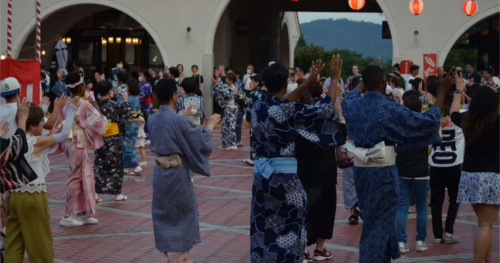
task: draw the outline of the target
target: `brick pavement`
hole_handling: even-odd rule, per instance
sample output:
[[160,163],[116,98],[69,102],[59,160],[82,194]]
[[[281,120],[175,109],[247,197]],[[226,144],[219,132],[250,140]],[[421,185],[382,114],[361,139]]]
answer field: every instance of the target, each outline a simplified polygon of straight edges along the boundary
[[[93,262],[99,263],[120,262],[159,262],[159,252],[155,249],[151,214],[153,154],[148,151],[148,165],[141,178],[127,177],[123,185],[123,193],[129,197],[126,202],[115,202],[112,196],[99,196],[105,200],[98,207],[97,217],[100,221],[100,225],[75,228],[61,228],[58,223],[63,212],[67,176],[69,172],[66,156],[62,155],[51,156],[51,173],[47,176],[51,223],[54,235],[54,247],[56,262],[62,263]],[[199,206],[202,243],[192,249],[192,258],[197,262],[215,263],[228,262],[249,262],[249,225],[252,177],[252,168],[244,165],[241,160],[248,157],[248,129],[243,131],[245,145],[242,149],[230,151],[218,149],[210,156],[212,178],[195,177],[194,184]],[[429,250],[421,253],[411,252],[396,262],[432,262],[451,263],[470,262],[472,257],[474,235],[477,229],[475,216],[470,206],[465,205],[460,208],[454,232],[462,239],[461,243],[450,245],[436,245],[432,243],[432,232],[429,214],[428,240]],[[329,262],[356,262],[358,258],[358,244],[362,226],[351,226],[347,224],[348,212],[343,208],[342,181],[340,170],[337,191],[337,212],[333,239],[327,242],[326,246],[334,256]],[[499,219],[494,225],[494,262],[500,262]],[[415,243],[414,238],[416,234],[415,214],[410,214],[408,225],[409,246],[414,249]],[[214,145],[220,145],[220,128],[214,132]],[[173,260],[178,257],[174,253]]]

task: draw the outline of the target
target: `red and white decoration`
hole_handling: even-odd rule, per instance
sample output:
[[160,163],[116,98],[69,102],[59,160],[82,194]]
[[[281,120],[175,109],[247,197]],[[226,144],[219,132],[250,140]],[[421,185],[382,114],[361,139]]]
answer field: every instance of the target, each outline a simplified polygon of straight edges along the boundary
[[352,9],[357,11],[361,9],[365,6],[365,0],[350,0],[348,2],[351,9],[352,7]]
[[12,0],[8,0],[7,7],[8,7],[7,10],[7,57],[11,57],[12,55]]
[[417,15],[421,14],[423,12],[424,8],[424,4],[423,0],[411,0],[409,4],[409,9],[412,14]]
[[36,0],[36,55],[37,53],[36,58],[37,61],[41,61],[41,0]]
[[475,14],[478,8],[478,5],[476,1],[472,0],[468,0],[464,2],[463,7],[463,11],[467,16],[471,16]]

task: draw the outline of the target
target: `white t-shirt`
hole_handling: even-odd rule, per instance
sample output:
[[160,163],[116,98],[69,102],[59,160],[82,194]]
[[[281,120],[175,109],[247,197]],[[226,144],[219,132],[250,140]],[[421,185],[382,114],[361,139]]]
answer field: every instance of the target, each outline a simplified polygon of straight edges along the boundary
[[17,129],[17,125],[15,119],[16,119],[17,109],[17,103],[7,103],[0,105],[0,121],[4,123],[9,121],[9,131],[5,134],[1,137],[5,139],[12,137]]
[[433,146],[431,155],[429,157],[429,162],[431,166],[436,167],[451,167],[462,164],[464,158],[465,140],[463,130],[453,122],[450,122],[450,124],[442,130],[443,135],[442,142],[437,146]]
[[406,82],[405,91],[413,90],[412,89],[412,83],[411,85],[410,80],[412,80],[416,78],[410,75],[407,80]]

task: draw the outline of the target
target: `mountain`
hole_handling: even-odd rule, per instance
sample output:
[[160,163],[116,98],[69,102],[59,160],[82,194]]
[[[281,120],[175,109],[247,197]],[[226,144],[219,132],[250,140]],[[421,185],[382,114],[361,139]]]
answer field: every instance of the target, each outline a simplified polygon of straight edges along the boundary
[[334,19],[323,19],[301,24],[301,29],[303,36],[308,44],[312,44],[323,47],[328,51],[335,49],[347,49],[359,53],[364,57],[376,57],[380,56],[383,61],[392,60],[392,39],[382,39],[382,25],[369,22],[361,22],[344,19],[332,20]]

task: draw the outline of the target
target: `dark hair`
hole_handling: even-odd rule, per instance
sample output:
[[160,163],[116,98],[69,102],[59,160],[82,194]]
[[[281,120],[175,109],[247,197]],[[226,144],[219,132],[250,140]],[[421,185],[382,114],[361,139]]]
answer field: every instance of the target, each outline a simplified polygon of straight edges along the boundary
[[251,79],[252,80],[259,83],[259,87],[263,87],[264,84],[262,79],[261,75],[258,74],[250,77]]
[[119,82],[124,83],[129,79],[129,75],[123,70],[119,70],[117,74],[117,78]]
[[130,78],[132,79],[127,80],[126,85],[128,86],[130,95],[136,96],[140,94],[140,90],[139,83],[136,79]]
[[316,98],[320,97],[323,93],[323,88],[321,84],[322,83],[317,83],[308,88],[308,92],[309,92],[312,98]]
[[425,87],[425,81],[424,83],[423,79],[419,78],[416,78],[409,81],[410,85],[411,84],[413,89],[417,91],[418,91],[418,86],[419,88],[420,83],[422,83],[422,89],[426,88]]
[[75,59],[73,62],[73,64],[77,67],[81,67],[81,65],[82,65],[80,60],[79,59]]
[[178,68],[180,66],[182,66],[183,72],[184,70],[184,66],[181,64],[179,64],[175,67]]
[[299,99],[299,102],[303,104],[310,105],[314,105],[314,102],[313,97],[309,92],[305,92]]
[[119,58],[120,59],[117,59],[115,64],[117,64],[121,62],[122,64],[123,62],[123,60]]
[[421,67],[417,65],[412,65],[410,68],[410,72],[415,71],[413,70],[417,70]]
[[97,85],[97,90],[100,96],[106,96],[108,95],[110,90],[113,88],[113,84],[110,81],[106,80],[101,80]]
[[146,81],[149,81],[151,78],[151,74],[150,74],[148,69],[143,69],[139,72],[143,74],[146,79]]
[[474,95],[477,89],[478,89],[483,86],[482,85],[475,83],[470,86],[471,87],[466,87],[468,91],[468,95],[472,98]]
[[487,72],[490,76],[493,76],[494,75],[494,71],[493,68],[490,67],[488,68],[483,69],[483,72]]
[[40,69],[42,70],[46,70],[46,66],[44,64],[40,64]]
[[464,132],[465,138],[468,143],[473,143],[477,142],[487,133],[492,131],[495,127],[496,123],[496,119],[498,115],[499,97],[491,88],[481,86],[476,89],[475,94],[472,99],[468,110],[464,115],[461,126]]
[[403,101],[408,97],[411,96],[416,96],[417,98],[419,97],[419,93],[417,91],[413,90],[408,90],[410,91],[406,91],[403,95],[402,97]]
[[241,75],[241,71],[237,70],[232,71],[234,72],[237,77],[238,80],[238,75],[241,79],[242,73]]
[[32,126],[38,126],[43,119],[45,115],[43,109],[40,107],[35,105],[31,105],[29,109],[29,115],[26,121],[26,129],[28,129]]
[[132,71],[130,74],[130,78],[132,78],[136,80],[138,80],[139,74],[137,71]]
[[196,68],[198,70],[199,69],[197,65],[192,65],[191,69]]
[[46,78],[46,74],[43,72],[40,73],[41,80],[45,80]]
[[472,61],[467,61],[466,63],[465,61],[465,66],[470,65],[473,69],[474,67],[474,65]]
[[361,76],[357,76],[353,78],[350,83],[348,87],[349,90],[353,90],[358,86],[361,81],[362,77]]
[[397,63],[393,65],[392,68],[398,68],[396,69],[400,70],[400,65],[401,64]]
[[236,78],[236,74],[234,72],[230,72],[226,74],[226,79],[227,79],[233,82],[234,83],[235,83],[237,79]]
[[306,80],[305,78],[299,78],[296,82],[297,86],[299,86],[303,84]]
[[[78,83],[82,77],[81,76],[79,73],[70,73],[66,76],[65,80],[65,84],[67,85],[70,85]],[[82,84],[78,86],[73,88],[69,88],[69,91],[74,95],[80,95],[82,94],[77,94],[81,91],[77,88],[84,85],[84,83],[82,83]]]
[[304,64],[300,64],[296,66],[295,69],[297,69],[297,68],[301,70],[301,71],[305,73],[306,71],[306,66]]
[[88,84],[93,84],[92,80],[90,79],[86,79],[85,82],[86,87]]
[[422,110],[422,103],[418,96],[411,95],[404,99],[404,105],[414,112],[421,112]]
[[175,80],[168,78],[164,78],[159,80],[156,84],[156,94],[158,98],[160,104],[166,104],[171,101],[173,97],[177,92],[177,86]]
[[279,63],[275,63],[268,67],[263,71],[262,77],[264,81],[264,84],[268,90],[272,94],[277,93],[281,91],[286,88],[286,84],[288,80],[288,69]]
[[[371,65],[367,67],[362,71],[362,78],[365,85],[368,91],[376,91],[381,88],[380,87],[381,85],[386,83],[386,80],[385,75],[383,69],[378,66],[374,65]],[[384,85],[384,91],[386,86],[387,85]]]
[[186,78],[182,81],[181,85],[185,92],[185,93],[189,94],[191,93],[195,93],[196,89],[196,82],[191,78]]
[[179,69],[178,71],[177,67],[170,67],[168,70],[168,72],[176,78],[178,78],[180,76]]
[[427,78],[427,82],[426,86],[427,90],[432,96],[437,97],[437,95],[440,85],[440,81],[438,77],[434,75],[432,75]]

